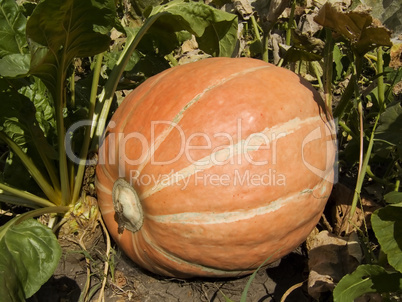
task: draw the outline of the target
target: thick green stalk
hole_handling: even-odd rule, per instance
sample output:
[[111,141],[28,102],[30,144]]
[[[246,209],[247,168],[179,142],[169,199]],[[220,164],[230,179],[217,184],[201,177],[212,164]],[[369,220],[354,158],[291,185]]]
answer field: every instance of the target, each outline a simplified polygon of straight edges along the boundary
[[359,121],[360,127],[359,125],[360,135],[360,152],[359,165],[358,174],[361,174],[362,170],[363,157],[364,149],[364,132],[363,113],[363,108],[361,99],[359,99],[357,106],[358,111],[359,115]]
[[52,187],[49,183],[47,179],[45,179],[30,157],[11,139],[6,135],[0,131],[0,140],[3,140],[20,159],[31,175],[36,182],[50,201],[57,205],[59,204],[59,197]]
[[[91,127],[87,126],[85,130],[85,135],[80,154],[80,161],[78,167],[77,173],[75,179],[73,190],[72,203],[75,204],[78,199],[80,191],[82,185],[83,177],[86,165],[86,161],[88,154],[89,145],[91,140]],[[88,120],[93,120],[96,101],[97,99],[97,92],[100,74],[101,69],[103,60],[104,53],[96,55],[96,61],[93,78],[91,90],[89,110],[88,115]],[[93,122],[92,126],[93,128],[95,124]]]
[[95,110],[96,113],[100,112],[99,117],[95,115],[95,121],[98,121],[96,129],[95,137],[93,141],[93,145],[94,149],[97,149],[98,141],[104,131],[106,125],[107,115],[108,115],[113,98],[115,92],[119,81],[126,66],[132,54],[143,37],[150,28],[159,17],[168,13],[164,12],[160,12],[148,18],[137,34],[132,40],[127,40],[126,45],[119,58],[109,77],[99,98],[99,101]]
[[48,174],[54,190],[58,196],[59,194],[60,196],[60,183],[57,170],[56,169],[54,162],[50,160],[43,147],[41,144],[41,142],[34,139],[34,143],[44,165]]
[[269,35],[268,33],[264,33],[263,35],[262,42],[263,51],[262,52],[262,57],[263,61],[268,62],[269,60]]
[[[317,79],[319,87],[321,88],[319,89],[324,89],[323,82],[322,84],[320,73],[318,69],[318,66],[317,66],[319,63],[315,61],[311,61],[313,62],[309,62],[311,67],[313,70]],[[300,67],[302,61],[300,61],[299,64]]]
[[68,205],[70,202],[70,183],[66,152],[65,145],[65,136],[66,134],[64,125],[63,110],[65,97],[64,96],[65,77],[64,75],[65,67],[64,65],[65,63],[63,59],[59,67],[59,71],[57,77],[55,105],[56,118],[58,141],[59,165],[60,180],[61,186],[61,191],[62,205]]
[[[70,100],[70,106],[71,108],[75,108],[76,103],[75,88],[75,67],[74,69],[71,76],[70,77],[70,94],[71,96],[69,102]],[[69,179],[70,187],[73,188],[75,179],[74,177],[75,173],[75,164],[71,161],[68,162]],[[71,148],[74,149],[74,141],[71,141]]]
[[367,168],[371,154],[374,142],[374,136],[376,128],[380,117],[379,113],[376,118],[372,132],[370,137],[369,144],[362,163],[361,173],[359,173],[356,184],[353,198],[349,217],[349,221],[351,221],[355,212],[360,195],[363,182],[366,174]]
[[291,41],[291,37],[294,20],[294,16],[296,5],[296,1],[294,0],[292,2],[291,10],[287,27],[286,32],[286,45],[290,46]]
[[394,191],[398,192],[399,190],[400,184],[400,180],[396,180],[394,188]]
[[27,212],[21,215],[16,217],[17,219],[16,224],[20,223],[25,220],[36,217],[41,216],[45,214],[56,213],[66,213],[70,210],[70,206],[51,206],[53,207],[42,208]]
[[377,74],[380,74],[377,79],[378,87],[378,100],[380,111],[383,110],[384,106],[385,96],[384,82],[383,69],[383,51],[381,46],[377,50]]
[[13,194],[8,196],[5,194],[1,194],[0,192],[0,200],[14,204],[20,205],[24,205],[28,204],[24,201],[27,201],[31,203],[37,207],[53,207],[56,205],[51,202],[45,199],[35,195],[26,191],[24,191],[14,188],[2,183],[0,183],[0,190],[2,190],[11,194]]
[[[375,131],[382,112],[384,107],[382,106],[376,116],[373,128],[371,132],[369,143],[364,158],[360,161],[359,166],[359,171],[356,185],[351,207],[349,218],[349,222],[352,221],[353,216],[354,216],[358,201],[360,198],[361,189],[363,184],[368,167],[369,162],[374,142]],[[356,57],[355,61],[356,63],[355,65],[356,85],[355,89],[358,90],[357,83],[357,79],[359,78],[361,70],[362,62],[360,57]],[[356,94],[358,95],[358,108],[361,120],[360,125],[361,139],[364,134],[363,132],[364,130],[362,126],[363,123],[362,118],[362,101],[357,90]],[[380,62],[380,65],[377,64],[377,75],[380,70],[383,70],[383,61],[381,56],[381,59],[378,58],[377,63]],[[384,100],[384,89],[381,89],[382,93],[380,97],[380,88],[379,91],[379,101],[380,99]],[[361,141],[360,153],[363,154],[363,146]],[[381,50],[378,54],[382,54]]]

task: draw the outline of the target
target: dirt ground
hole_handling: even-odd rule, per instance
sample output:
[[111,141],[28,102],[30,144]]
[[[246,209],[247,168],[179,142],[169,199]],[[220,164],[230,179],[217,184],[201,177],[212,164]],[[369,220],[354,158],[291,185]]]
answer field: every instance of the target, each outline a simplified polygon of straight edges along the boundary
[[[203,301],[214,302],[226,301],[224,296],[236,302],[240,301],[241,294],[250,276],[236,279],[205,279],[183,280],[161,277],[142,270],[117,249],[112,258],[111,267],[114,274],[114,280],[109,276],[104,297],[106,302],[136,301],[147,302],[199,302]],[[98,301],[99,291],[104,264],[103,256],[105,249],[104,241],[101,237],[99,241],[87,254],[87,261],[79,245],[69,242],[61,242],[63,253],[60,263],[53,276],[28,302],[72,302],[79,301],[80,294],[84,290],[87,278],[87,263],[89,263],[92,277],[89,292],[98,290],[89,301]],[[307,280],[307,259],[301,247],[292,253],[280,260],[259,271],[252,283],[248,293],[248,302],[259,302],[280,301],[285,292],[294,285]],[[300,302],[311,301],[306,291],[306,281],[301,286],[292,291],[287,297],[285,301],[290,302],[294,301]]]

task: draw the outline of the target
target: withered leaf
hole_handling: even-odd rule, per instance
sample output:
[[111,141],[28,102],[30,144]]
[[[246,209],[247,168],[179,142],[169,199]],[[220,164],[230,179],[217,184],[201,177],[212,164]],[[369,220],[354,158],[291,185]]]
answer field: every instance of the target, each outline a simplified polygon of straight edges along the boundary
[[332,29],[343,36],[345,38],[350,41],[354,51],[359,55],[363,55],[369,51],[379,46],[385,46],[392,47],[391,36],[391,32],[384,27],[375,25],[379,23],[379,21],[373,19],[367,11],[359,11],[343,12],[338,10],[328,2],[320,9],[320,11],[314,20],[321,25]]

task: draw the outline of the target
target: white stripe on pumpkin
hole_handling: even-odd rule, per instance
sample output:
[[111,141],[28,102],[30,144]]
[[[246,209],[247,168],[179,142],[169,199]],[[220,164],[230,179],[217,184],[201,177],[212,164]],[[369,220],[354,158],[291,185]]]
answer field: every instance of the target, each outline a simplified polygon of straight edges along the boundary
[[211,85],[207,87],[202,91],[192,98],[179,112],[173,119],[170,123],[170,126],[165,129],[154,141],[149,150],[147,158],[143,162],[136,170],[140,173],[150,161],[151,158],[153,158],[154,154],[166,138],[179,123],[183,119],[185,112],[195,104],[208,92],[212,90],[217,87],[219,87],[233,79],[237,77],[237,76],[241,76],[258,70],[267,68],[271,68],[271,66],[267,66],[263,65],[265,66],[260,66],[241,71],[233,74],[225,78],[217,80],[217,83]]
[[[171,175],[169,179],[165,179],[161,180],[150,189],[144,192],[139,196],[141,200],[143,200],[158,192],[183,180],[190,177],[196,173],[202,172],[215,166],[213,162],[212,158],[219,158],[219,162],[222,162],[231,158],[239,154],[247,154],[253,151],[257,151],[263,145],[265,141],[262,137],[264,136],[269,138],[275,137],[269,142],[271,143],[292,133],[301,128],[305,124],[315,123],[323,118],[319,116],[315,116],[302,120],[296,118],[281,124],[271,127],[272,128],[267,127],[263,130],[249,135],[246,139],[242,140],[236,144],[227,146],[227,147],[214,152],[177,172]],[[247,142],[247,148],[244,148],[245,142]]]
[[[292,203],[297,203],[299,198],[303,195],[307,194],[309,195],[313,194],[316,189],[321,187],[319,194],[323,194],[327,189],[329,182],[325,183],[327,178],[332,172],[331,170],[322,181],[311,189],[306,189],[300,192],[297,192],[285,198],[280,198],[266,205],[256,208],[251,209],[220,213],[207,212],[201,213],[196,213],[190,212],[155,216],[153,215],[146,214],[146,218],[154,221],[158,223],[169,224],[181,224],[202,225],[213,224],[232,223],[253,218],[257,216],[265,215],[269,213],[274,212],[283,207]],[[317,200],[328,199],[327,195],[322,195],[320,196],[315,196]]]

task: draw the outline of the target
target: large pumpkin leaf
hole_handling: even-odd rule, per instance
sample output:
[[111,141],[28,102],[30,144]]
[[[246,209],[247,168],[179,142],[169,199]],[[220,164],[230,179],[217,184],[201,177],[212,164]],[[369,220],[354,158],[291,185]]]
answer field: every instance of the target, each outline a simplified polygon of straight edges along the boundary
[[153,26],[153,28],[163,29],[165,33],[171,33],[185,30],[195,35],[200,48],[210,55],[217,56],[225,56],[230,57],[232,54],[236,45],[238,24],[236,15],[225,12],[199,2],[185,2],[182,0],[175,0],[163,5],[155,7],[149,12],[149,17],[156,15],[161,12],[165,13],[160,16]]
[[21,12],[17,4],[14,0],[0,0],[0,26],[1,30],[0,39],[0,76],[13,77],[26,74],[29,69],[29,63],[30,57],[27,53],[27,43],[25,34],[26,24],[26,17]]
[[18,92],[31,100],[37,110],[35,116],[39,126],[43,131],[46,137],[50,137],[54,133],[56,128],[55,115],[53,101],[49,94],[45,86],[41,80],[37,78],[33,78],[31,82],[26,83],[26,84],[19,88]]
[[[32,162],[31,165],[35,165],[39,170],[42,175],[47,175],[43,162],[53,163],[51,160],[57,158],[57,153],[49,143],[46,137],[43,129],[50,128],[45,122],[38,122],[37,116],[41,118],[41,113],[45,115],[48,108],[41,107],[40,102],[46,100],[45,95],[38,92],[29,92],[35,85],[25,81],[11,81],[13,87],[8,86],[6,80],[0,80],[0,133],[9,138],[18,145],[21,150],[26,153]],[[42,194],[38,187],[33,181],[26,168],[13,152],[10,152],[6,161],[2,175],[2,181],[21,189],[28,190],[36,194]],[[33,97],[33,102],[22,94],[15,90],[19,84],[21,90]],[[50,134],[50,129],[46,132]],[[41,125],[45,126],[42,129]]]
[[402,204],[400,203],[384,207],[374,212],[371,217],[371,221],[373,229],[383,252],[387,254],[388,262],[397,270],[402,273]]
[[58,75],[65,74],[74,57],[81,57],[92,56],[108,49],[110,41],[108,34],[107,34],[114,24],[115,20],[115,5],[113,0],[90,0],[86,1],[78,0],[46,0],[39,3],[27,23],[27,34],[28,38],[40,45],[32,44],[32,51],[31,72],[42,78],[52,93],[55,93],[55,88]]
[[334,302],[352,302],[357,298],[367,293],[383,293],[396,292],[402,289],[402,274],[398,272],[387,272],[383,267],[376,265],[361,265],[352,273],[344,276],[336,286],[333,292]]
[[24,53],[24,48],[27,44],[25,34],[26,21],[26,17],[21,13],[17,4],[15,0],[0,0],[0,26],[1,30],[0,39],[0,58],[4,57],[4,56],[17,53],[22,54]]
[[3,301],[23,301],[33,295],[51,276],[56,268],[61,256],[61,249],[55,236],[52,231],[35,220],[30,219],[15,225],[13,220],[0,228],[0,296]]

